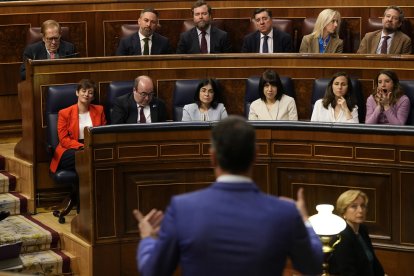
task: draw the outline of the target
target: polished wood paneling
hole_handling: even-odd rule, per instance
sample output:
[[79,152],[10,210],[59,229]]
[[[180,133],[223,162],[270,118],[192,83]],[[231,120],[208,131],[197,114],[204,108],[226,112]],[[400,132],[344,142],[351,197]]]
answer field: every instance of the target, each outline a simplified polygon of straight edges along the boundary
[[[182,55],[143,57],[122,57],[82,58],[48,61],[34,61],[28,65],[28,70],[33,72],[33,77],[20,84],[20,94],[23,120],[23,138],[16,149],[16,154],[34,163],[36,178],[43,188],[54,186],[45,169],[49,160],[44,147],[46,125],[44,111],[46,100],[46,88],[50,85],[57,85],[76,82],[83,78],[92,78],[100,85],[96,102],[105,105],[107,86],[111,80],[131,80],[142,73],[152,77],[155,83],[157,96],[166,102],[169,119],[172,119],[173,92],[175,80],[182,79],[198,79],[204,77],[214,77],[218,79],[223,92],[224,102],[229,114],[245,114],[244,105],[244,94],[246,78],[259,75],[267,68],[272,68],[282,75],[292,77],[295,85],[297,106],[300,120],[309,120],[311,113],[311,94],[314,78],[327,77],[341,69],[362,80],[365,98],[370,94],[372,87],[372,80],[380,68],[387,67],[396,70],[402,80],[411,78],[414,65],[414,60],[411,56],[391,57],[356,55],[311,55],[289,54],[271,55],[245,54],[189,56]],[[323,137],[319,137],[321,143],[311,151],[319,155],[330,155],[332,159],[342,156],[363,160],[375,156],[380,160],[391,162],[399,158],[408,162],[413,159],[410,151],[399,152],[394,149],[378,150],[373,147],[358,147],[350,149],[341,145],[331,145],[323,143]],[[96,153],[99,158],[140,158],[139,155],[156,157],[160,154],[173,155],[174,146],[160,149],[149,142],[132,148],[128,144],[118,148],[105,148]],[[290,154],[309,154],[306,143],[302,147],[291,146]],[[286,146],[276,149],[279,154],[290,151]],[[188,154],[194,154],[202,150],[187,148]],[[14,112],[9,112],[6,116],[11,116]],[[325,147],[331,148],[329,154]],[[37,166],[43,162],[43,167]],[[142,139],[137,135],[136,140]]]
[[[367,126],[351,129],[347,127],[301,122],[293,123],[275,122],[264,125],[256,122],[258,155],[252,176],[262,191],[274,195],[294,197],[299,187],[304,187],[307,207],[310,214],[314,214],[316,205],[322,203],[334,204],[339,194],[348,189],[361,189],[369,196],[367,223],[376,249],[388,275],[408,275],[414,273],[406,261],[414,255],[413,230],[414,225],[411,221],[414,211],[411,200],[414,195],[414,163],[408,163],[391,156],[400,156],[401,152],[413,151],[413,131],[398,127],[383,131],[374,126]],[[75,154],[80,178],[81,213],[72,221],[72,230],[94,245],[94,257],[105,253],[107,247],[113,247],[113,258],[119,260],[110,265],[116,274],[122,274],[125,268],[133,266],[138,235],[136,223],[131,214],[132,209],[138,208],[145,212],[153,208],[165,209],[172,196],[204,188],[214,180],[214,173],[210,163],[208,151],[210,132],[203,123],[195,124],[192,129],[171,128],[171,122],[149,128],[138,125],[129,125],[124,130],[117,128],[116,133],[109,128],[87,131],[85,138],[85,150]],[[120,158],[119,154],[111,158],[101,158],[97,152],[128,147],[138,147],[150,145],[158,149],[156,155],[135,155],[131,158]],[[94,272],[99,273],[106,264],[95,268]],[[161,154],[163,148],[169,149],[168,154]],[[388,260],[402,263],[397,267]],[[86,220],[93,223],[86,225]]]

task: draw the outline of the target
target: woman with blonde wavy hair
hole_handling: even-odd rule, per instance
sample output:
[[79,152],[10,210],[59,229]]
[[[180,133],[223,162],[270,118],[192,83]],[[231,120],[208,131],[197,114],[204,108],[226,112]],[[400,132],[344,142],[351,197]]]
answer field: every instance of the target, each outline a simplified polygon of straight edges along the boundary
[[312,33],[303,37],[299,52],[302,53],[343,53],[343,40],[340,39],[338,34],[341,22],[341,17],[339,12],[335,10],[329,9],[325,9],[319,14],[317,19],[315,23],[314,29]]
[[339,234],[340,240],[335,243],[333,252],[329,260],[329,272],[334,275],[349,276],[353,275],[370,276],[384,276],[384,271],[382,266],[376,256],[366,227],[363,223],[365,222],[366,218],[368,199],[367,195],[360,190],[353,189],[343,192],[338,198],[336,204],[337,214],[343,217],[346,222],[346,228]]

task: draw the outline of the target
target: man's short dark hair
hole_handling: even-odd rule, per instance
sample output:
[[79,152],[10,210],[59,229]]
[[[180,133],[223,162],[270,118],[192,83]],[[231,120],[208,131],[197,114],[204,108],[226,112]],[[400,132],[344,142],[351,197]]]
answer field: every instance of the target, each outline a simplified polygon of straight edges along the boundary
[[194,9],[205,5],[207,6],[209,15],[213,14],[212,13],[212,9],[210,5],[209,4],[208,5],[206,1],[202,0],[199,0],[197,1],[193,4],[191,10],[193,16],[194,14]]
[[384,16],[386,12],[391,9],[396,10],[398,13],[399,11],[399,22],[401,22],[401,24],[404,20],[404,14],[402,9],[398,6],[388,6],[384,12]]
[[215,150],[218,164],[222,169],[233,174],[237,174],[247,172],[250,167],[253,163],[255,156],[256,147],[255,142],[255,129],[242,116],[232,115],[220,121],[220,122],[213,127],[211,136],[212,140],[212,146]]
[[141,11],[140,16],[141,17],[144,13],[149,12],[155,14],[158,19],[159,15],[158,11],[151,7],[146,7],[148,8],[145,8]]
[[254,19],[256,14],[262,13],[263,12],[267,12],[268,15],[271,19],[272,17],[272,11],[270,9],[264,8],[258,8],[254,10],[252,17]]

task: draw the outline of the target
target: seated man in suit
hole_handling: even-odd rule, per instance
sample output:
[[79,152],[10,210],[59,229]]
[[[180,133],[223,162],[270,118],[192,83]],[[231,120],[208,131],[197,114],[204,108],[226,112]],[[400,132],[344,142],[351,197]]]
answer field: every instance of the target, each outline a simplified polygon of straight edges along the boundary
[[21,66],[20,71],[21,79],[25,81],[26,75],[26,70],[25,63],[27,59],[37,60],[50,59],[64,58],[69,57],[74,57],[78,55],[75,52],[75,48],[73,44],[67,41],[61,40],[61,28],[59,23],[53,20],[48,20],[43,22],[41,27],[42,39],[41,41],[28,45],[24,51],[23,56],[23,63]]
[[146,8],[141,11],[139,19],[138,18],[139,31],[121,39],[117,50],[115,54],[119,56],[128,55],[150,55],[171,54],[171,49],[168,38],[165,37],[155,32],[157,28],[159,23],[158,18],[158,12],[152,8]]
[[211,15],[212,9],[205,1],[199,0],[193,4],[191,11],[192,11],[195,27],[187,31],[180,34],[180,38],[177,47],[177,54],[186,54],[209,53],[229,53],[232,49],[227,33],[211,25],[212,19]]
[[164,102],[154,97],[154,88],[152,79],[147,76],[138,76],[135,80],[134,87],[132,92],[119,97],[115,100],[111,114],[111,124],[123,124],[142,123],[161,122],[166,121],[167,117],[167,111]]
[[257,31],[251,33],[245,36],[242,44],[241,52],[248,53],[274,53],[293,52],[292,39],[290,35],[284,32],[280,31],[272,26],[272,14],[271,10],[264,8],[257,8],[253,13],[252,19],[256,25]]
[[190,193],[174,196],[164,216],[162,211],[153,209],[145,217],[137,209],[133,212],[139,223],[141,239],[137,253],[138,267],[141,275],[172,275],[179,262],[183,275],[239,275],[282,275],[288,256],[296,269],[305,275],[321,273],[323,255],[320,241],[307,220],[307,216],[302,187],[298,192],[298,201],[284,200],[261,192],[251,178],[256,154],[255,129],[242,117],[234,115],[221,120],[212,130],[211,135],[212,144],[210,148],[211,160],[217,179],[210,187]]
[[411,39],[405,33],[401,32],[400,28],[404,19],[404,14],[400,7],[394,6],[390,6],[386,8],[382,22],[383,26],[382,30],[367,33],[362,40],[357,53],[360,54],[411,54],[412,48]]

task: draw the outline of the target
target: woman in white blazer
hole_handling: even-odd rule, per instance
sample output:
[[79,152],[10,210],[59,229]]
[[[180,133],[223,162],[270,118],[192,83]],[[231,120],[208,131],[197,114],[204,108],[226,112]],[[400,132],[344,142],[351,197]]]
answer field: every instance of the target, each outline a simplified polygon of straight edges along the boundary
[[353,123],[359,123],[358,112],[358,108],[353,93],[352,83],[348,75],[343,72],[337,72],[331,79],[326,89],[324,97],[316,101],[312,112],[311,121],[328,122]]
[[266,70],[262,75],[260,79],[258,93],[260,98],[251,103],[248,118],[250,120],[298,120],[298,116],[294,98],[286,95],[281,81],[279,76],[274,70]]
[[183,111],[182,121],[215,121],[220,120],[228,116],[226,109],[223,103],[220,103],[221,99],[221,93],[213,79],[203,79],[199,84],[195,92],[194,99],[195,102],[184,106]]

